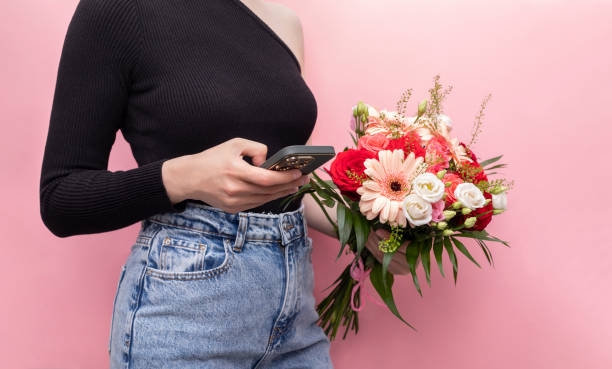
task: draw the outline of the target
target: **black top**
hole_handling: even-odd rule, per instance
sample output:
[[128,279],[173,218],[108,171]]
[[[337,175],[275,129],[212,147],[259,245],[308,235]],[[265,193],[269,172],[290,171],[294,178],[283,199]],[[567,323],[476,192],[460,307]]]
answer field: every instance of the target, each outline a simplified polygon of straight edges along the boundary
[[[157,0],[80,0],[68,27],[60,59],[40,182],[40,210],[43,222],[58,237],[109,231],[125,227],[157,213],[183,211],[187,200],[172,206],[162,181],[161,170],[163,161],[182,155],[196,153],[235,137],[241,137],[267,144],[269,157],[286,145],[305,144],[313,129],[317,115],[316,100],[302,77],[296,57],[278,35],[240,0],[193,0],[179,1]],[[118,129],[130,145],[139,168],[123,171],[107,171],[108,157]],[[279,212],[280,198],[264,205],[247,211]],[[300,202],[295,200],[287,210],[295,210]]]

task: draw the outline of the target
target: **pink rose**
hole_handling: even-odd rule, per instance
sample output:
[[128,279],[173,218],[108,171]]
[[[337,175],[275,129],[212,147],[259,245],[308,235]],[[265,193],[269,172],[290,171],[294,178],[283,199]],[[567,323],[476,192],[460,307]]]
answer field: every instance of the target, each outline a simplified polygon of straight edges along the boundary
[[372,153],[377,154],[379,151],[387,149],[390,141],[386,136],[386,135],[382,133],[371,135],[365,135],[361,137],[358,141],[358,149],[364,149]]
[[440,200],[432,204],[432,221],[437,222],[439,222],[445,220],[445,215],[444,217],[443,213],[445,206],[445,202],[444,200]]

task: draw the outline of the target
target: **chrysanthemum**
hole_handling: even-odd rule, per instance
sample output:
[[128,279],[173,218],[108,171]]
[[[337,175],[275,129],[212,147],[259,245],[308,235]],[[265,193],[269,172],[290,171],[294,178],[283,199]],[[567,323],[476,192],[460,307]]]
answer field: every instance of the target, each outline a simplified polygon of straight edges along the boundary
[[381,223],[387,223],[393,226],[406,226],[406,218],[401,208],[403,200],[410,192],[412,179],[417,168],[423,161],[422,157],[416,158],[412,152],[404,158],[404,151],[400,149],[394,150],[381,150],[378,154],[378,159],[365,159],[364,164],[365,168],[364,173],[370,178],[363,182],[362,186],[357,189],[357,193],[361,196],[359,203],[360,210],[369,221],[378,216]]

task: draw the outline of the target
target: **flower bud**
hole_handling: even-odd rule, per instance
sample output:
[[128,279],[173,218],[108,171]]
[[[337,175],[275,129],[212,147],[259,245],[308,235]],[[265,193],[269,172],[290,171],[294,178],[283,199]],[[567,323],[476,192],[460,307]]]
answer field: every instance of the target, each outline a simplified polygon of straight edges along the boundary
[[442,232],[443,236],[447,236],[447,237],[452,235],[455,232],[451,229],[446,229]]
[[446,173],[448,171],[446,170],[441,170],[437,172],[436,176],[440,179],[442,179]]
[[362,102],[360,101],[357,106],[357,111],[359,115],[367,114],[368,113],[368,109],[366,105]]
[[447,228],[448,224],[446,222],[442,221],[438,223],[437,226],[438,229],[443,230]]
[[472,211],[472,209],[468,208],[462,208],[462,210],[461,211],[463,215],[467,215],[471,213]]
[[444,210],[443,213],[444,216],[446,221],[448,221],[453,218],[456,214],[456,212],[451,210]]
[[457,201],[453,203],[452,206],[453,209],[457,210],[463,207],[462,203],[459,201]]
[[418,112],[417,116],[420,116],[424,114],[427,106],[427,99],[424,99],[418,106]]
[[466,228],[470,228],[474,226],[476,224],[477,218],[475,217],[470,217],[465,220],[464,224]]
[[494,209],[493,211],[493,215],[497,215],[502,213],[506,210],[502,209]]

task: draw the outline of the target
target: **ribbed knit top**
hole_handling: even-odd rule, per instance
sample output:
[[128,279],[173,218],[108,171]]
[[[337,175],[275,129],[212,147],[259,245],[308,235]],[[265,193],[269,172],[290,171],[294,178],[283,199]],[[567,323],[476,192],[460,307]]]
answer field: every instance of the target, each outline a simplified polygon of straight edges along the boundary
[[[172,205],[162,181],[161,169],[164,161],[175,157],[199,152],[235,137],[241,137],[267,144],[269,156],[286,145],[305,144],[313,129],[317,115],[316,100],[302,77],[298,61],[286,44],[265,22],[239,0],[80,0],[69,24],[61,53],[40,180],[40,210],[43,222],[58,237],[109,231],[127,226],[160,212],[182,212],[187,201]],[[130,145],[138,168],[122,171],[108,171],[108,159],[118,129]],[[280,198],[267,204],[246,211],[279,212]],[[294,210],[300,203],[296,201],[286,210]]]

